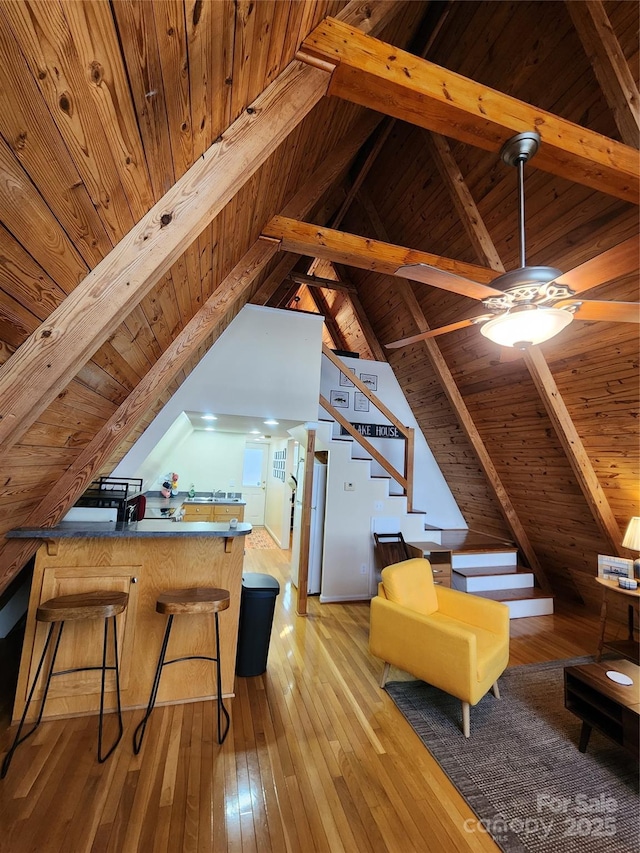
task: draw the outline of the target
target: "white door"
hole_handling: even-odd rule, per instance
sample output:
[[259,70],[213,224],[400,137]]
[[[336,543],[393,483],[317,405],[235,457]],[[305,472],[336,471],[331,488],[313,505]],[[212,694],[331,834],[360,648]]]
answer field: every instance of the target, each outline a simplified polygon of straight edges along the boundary
[[242,492],[243,498],[246,502],[244,520],[255,526],[264,526],[265,508],[265,495],[268,458],[268,445],[248,441],[245,446],[243,469]]

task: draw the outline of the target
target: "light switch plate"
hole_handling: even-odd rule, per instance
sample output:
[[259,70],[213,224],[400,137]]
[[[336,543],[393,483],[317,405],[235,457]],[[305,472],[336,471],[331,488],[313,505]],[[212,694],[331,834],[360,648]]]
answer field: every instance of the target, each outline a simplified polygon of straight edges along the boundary
[[347,491],[355,491],[355,485],[353,482],[349,482],[345,481],[344,484],[344,490]]

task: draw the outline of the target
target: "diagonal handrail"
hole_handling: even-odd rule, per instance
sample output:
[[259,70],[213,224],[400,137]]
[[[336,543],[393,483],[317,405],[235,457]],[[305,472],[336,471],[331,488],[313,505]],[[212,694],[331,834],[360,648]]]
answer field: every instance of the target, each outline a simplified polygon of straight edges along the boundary
[[402,424],[394,414],[387,407],[324,343],[321,351],[344,375],[348,377],[355,387],[365,395],[375,408],[395,426],[405,439],[405,445],[404,474],[396,470],[365,437],[358,432],[344,416],[321,395],[320,404],[360,445],[367,453],[373,457],[402,488],[407,498],[407,511],[412,512],[413,487],[414,430]]

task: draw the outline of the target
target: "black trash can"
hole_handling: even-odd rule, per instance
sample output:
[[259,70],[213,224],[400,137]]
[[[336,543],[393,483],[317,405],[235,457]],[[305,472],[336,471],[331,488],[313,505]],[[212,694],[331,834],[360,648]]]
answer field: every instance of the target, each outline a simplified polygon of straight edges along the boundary
[[261,573],[243,573],[242,584],[236,666],[236,674],[240,676],[255,676],[265,673],[276,598],[280,590],[279,582],[270,575]]

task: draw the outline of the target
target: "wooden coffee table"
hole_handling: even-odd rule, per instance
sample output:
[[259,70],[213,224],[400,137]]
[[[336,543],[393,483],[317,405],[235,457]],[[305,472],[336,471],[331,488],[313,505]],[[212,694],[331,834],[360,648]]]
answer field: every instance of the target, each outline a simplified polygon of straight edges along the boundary
[[[564,671],[565,707],[583,721],[578,750],[585,753],[593,727],[638,756],[639,740],[638,734],[640,719],[640,667],[628,660],[610,660],[596,663],[566,667]],[[628,686],[618,684],[607,677],[606,673],[611,670],[628,675],[634,682]]]

